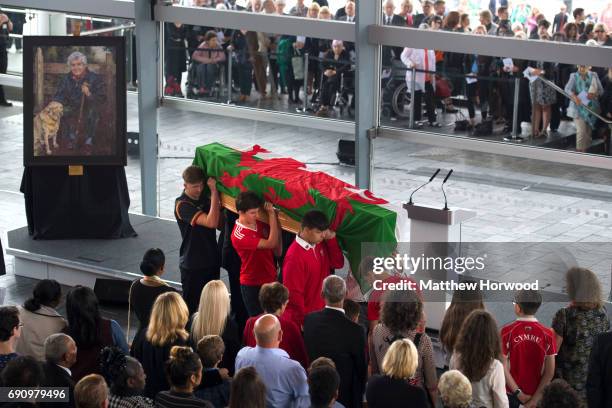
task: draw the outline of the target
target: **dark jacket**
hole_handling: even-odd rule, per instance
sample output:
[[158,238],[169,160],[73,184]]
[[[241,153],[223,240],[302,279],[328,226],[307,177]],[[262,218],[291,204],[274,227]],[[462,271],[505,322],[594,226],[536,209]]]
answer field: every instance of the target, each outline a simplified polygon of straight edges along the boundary
[[336,71],[337,78],[339,79],[342,75],[350,70],[350,60],[349,53],[344,49],[337,60],[334,59],[334,54],[333,50],[328,50],[325,54],[321,63],[321,71],[323,72],[328,69],[332,69]]
[[72,377],[68,372],[54,363],[49,362],[47,361],[41,365],[44,375],[44,379],[40,386],[47,387],[67,387],[69,400],[68,402],[56,402],[42,403],[39,405],[43,408],[71,408],[75,406],[73,394],[74,392],[75,382]]
[[346,317],[341,311],[327,308],[307,315],[304,321],[304,338],[310,361],[323,356],[333,360],[341,380],[338,401],[348,408],[361,408],[367,373],[367,368],[365,354],[365,333],[363,328]]
[[591,351],[586,386],[588,405],[589,408],[612,408],[612,389],[610,386],[612,383],[612,332],[601,333],[595,337]]

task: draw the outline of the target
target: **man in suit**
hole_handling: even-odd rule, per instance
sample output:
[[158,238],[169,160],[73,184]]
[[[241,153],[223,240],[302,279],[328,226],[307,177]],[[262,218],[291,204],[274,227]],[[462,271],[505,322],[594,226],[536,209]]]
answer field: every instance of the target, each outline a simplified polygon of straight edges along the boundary
[[556,15],[555,15],[553,23],[553,34],[559,32],[563,32],[564,27],[567,23],[569,19],[569,17],[567,13],[567,8],[565,4],[562,4],[560,8],[560,12]]
[[[394,13],[395,9],[395,5],[393,0],[386,0],[383,5],[384,12],[383,15],[383,25],[404,27],[406,25],[406,21],[400,16]],[[402,47],[393,47],[383,46],[382,51],[382,62],[384,67],[390,67],[392,59],[399,59],[402,51]]]
[[346,284],[343,279],[335,275],[330,275],[323,282],[322,294],[326,305],[324,309],[307,315],[304,322],[304,339],[311,362],[320,357],[327,357],[333,360],[341,379],[338,401],[348,408],[362,407],[362,398],[365,387],[367,368],[365,356],[365,333],[363,328],[346,317],[343,307],[343,303],[346,293]]
[[605,408],[612,407],[612,390],[609,385],[612,384],[612,332],[606,332],[598,335],[594,340],[590,356],[586,386],[588,405],[589,408]]
[[423,12],[414,16],[414,27],[417,28],[429,17],[433,14],[433,5],[432,1],[428,0],[424,0],[421,4]]
[[338,10],[335,17],[337,21],[355,22],[356,12],[356,8],[354,0],[348,0],[343,8]]
[[70,408],[74,407],[74,400],[73,396],[75,383],[72,378],[70,369],[76,361],[77,355],[77,349],[76,344],[70,336],[62,333],[59,333],[48,336],[44,343],[44,347],[45,361],[42,366],[44,377],[42,386],[47,387],[68,387],[69,402],[55,402],[42,405],[51,408]]

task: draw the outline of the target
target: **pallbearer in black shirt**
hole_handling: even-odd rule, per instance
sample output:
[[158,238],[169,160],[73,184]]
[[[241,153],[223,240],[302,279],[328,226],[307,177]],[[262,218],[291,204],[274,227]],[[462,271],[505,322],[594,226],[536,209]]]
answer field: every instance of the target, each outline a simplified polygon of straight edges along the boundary
[[210,176],[206,183],[211,192],[210,198],[203,194],[205,176],[203,170],[196,166],[189,166],[183,171],[184,190],[181,196],[175,200],[175,215],[182,237],[179,266],[184,300],[188,306],[190,315],[197,311],[201,291],[205,284],[211,280],[220,279],[220,255],[217,244],[215,230],[219,223],[220,211],[220,202],[215,179]]

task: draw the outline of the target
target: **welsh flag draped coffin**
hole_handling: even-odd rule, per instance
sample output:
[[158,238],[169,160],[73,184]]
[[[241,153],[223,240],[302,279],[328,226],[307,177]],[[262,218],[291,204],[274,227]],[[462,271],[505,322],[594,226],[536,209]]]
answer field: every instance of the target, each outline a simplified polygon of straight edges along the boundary
[[[350,264],[351,271],[358,271],[361,254],[361,244],[368,242],[390,243],[392,248],[396,242],[396,231],[397,213],[385,207],[388,201],[376,197],[369,191],[360,189],[322,172],[308,170],[305,164],[290,158],[259,158],[257,154],[271,153],[257,145],[245,152],[217,143],[213,143],[197,148],[193,164],[202,168],[207,176],[214,176],[218,181],[218,190],[235,198],[240,192],[250,190],[258,193],[292,218],[299,221],[306,212],[312,209],[322,210],[331,222],[331,228],[336,231],[339,243]],[[362,277],[354,273],[363,291],[368,285]]]

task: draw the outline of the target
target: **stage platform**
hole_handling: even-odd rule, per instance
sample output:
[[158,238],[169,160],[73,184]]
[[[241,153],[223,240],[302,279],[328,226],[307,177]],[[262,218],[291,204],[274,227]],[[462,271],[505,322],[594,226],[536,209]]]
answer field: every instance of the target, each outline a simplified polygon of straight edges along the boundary
[[180,289],[179,250],[181,239],[176,221],[129,213],[130,221],[138,237],[109,240],[100,239],[56,240],[33,240],[29,235],[26,226],[8,232],[8,245],[6,253],[15,257],[14,271],[16,275],[38,279],[51,278],[67,286],[81,285],[93,287],[97,278],[131,280],[142,276],[139,267],[143,255],[147,249],[155,247],[162,249],[166,257],[166,270],[163,278],[172,286]]

